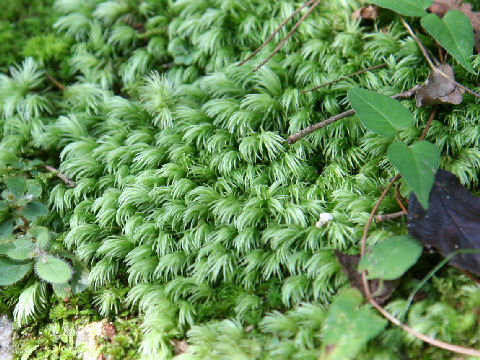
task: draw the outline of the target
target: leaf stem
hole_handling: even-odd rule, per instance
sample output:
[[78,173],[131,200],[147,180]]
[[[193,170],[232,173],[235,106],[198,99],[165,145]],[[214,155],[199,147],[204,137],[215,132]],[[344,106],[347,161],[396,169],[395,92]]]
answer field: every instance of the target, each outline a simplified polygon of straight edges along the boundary
[[61,179],[67,186],[72,188],[75,187],[75,182],[63,174],[58,170],[48,165],[44,165],[47,171],[51,172],[52,173]]
[[384,67],[388,65],[385,61],[384,63],[380,64],[367,68],[358,71],[347,75],[341,76],[340,77],[336,79],[322,84],[310,89],[301,91],[300,94],[302,94],[313,91],[340,81],[369,71]]
[[45,75],[59,90],[64,91],[66,87],[57,80],[54,78],[47,72]]

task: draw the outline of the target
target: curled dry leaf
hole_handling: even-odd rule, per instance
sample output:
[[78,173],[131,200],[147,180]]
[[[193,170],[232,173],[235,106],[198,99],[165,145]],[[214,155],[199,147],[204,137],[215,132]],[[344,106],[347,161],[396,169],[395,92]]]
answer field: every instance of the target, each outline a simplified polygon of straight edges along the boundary
[[[351,286],[361,291],[364,297],[366,297],[363,286],[361,274],[358,270],[358,265],[360,261],[360,255],[347,255],[335,249],[335,254],[342,268],[348,279]],[[396,287],[396,281],[388,280],[380,281],[376,279],[369,281],[370,288],[375,300],[380,304],[385,303],[389,299]]]
[[480,53],[480,12],[476,12],[472,10],[472,5],[461,0],[435,0],[429,8],[430,12],[442,17],[451,9],[458,10],[464,13],[469,19],[474,29],[475,45],[475,49]]
[[[457,105],[461,103],[463,99],[462,90],[458,88],[454,82],[446,78],[440,74],[432,70],[429,75],[428,79],[426,81],[417,92],[416,97],[417,107],[421,107],[439,104],[452,104]],[[450,78],[454,80],[454,73],[452,67],[447,64],[438,65],[438,69],[448,76]]]
[[[408,213],[408,222],[407,226],[409,234],[429,248],[435,248],[442,256],[446,257],[458,250],[471,250],[480,249],[480,197],[473,196],[460,182],[456,176],[447,171],[439,170],[436,175],[434,186],[430,194],[429,207],[427,211],[424,210],[413,193],[410,198]],[[480,252],[478,253],[460,253],[451,258],[450,263],[463,270],[480,275]]]
[[369,5],[369,6],[362,7],[358,9],[353,13],[352,14],[352,18],[358,20],[356,19],[365,20],[375,20],[378,18],[379,14],[379,10],[378,6],[373,5]]

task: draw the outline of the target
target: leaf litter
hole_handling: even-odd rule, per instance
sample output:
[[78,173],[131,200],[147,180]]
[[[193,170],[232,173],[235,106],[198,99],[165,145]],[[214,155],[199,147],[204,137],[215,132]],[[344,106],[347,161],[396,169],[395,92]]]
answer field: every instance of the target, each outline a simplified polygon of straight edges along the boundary
[[426,212],[414,194],[410,195],[408,214],[408,222],[407,227],[409,234],[429,248],[434,248],[444,257],[452,255],[456,250],[473,250],[478,249],[479,253],[459,253],[450,260],[451,264],[476,275],[480,275],[480,197],[472,195],[466,187],[462,186],[458,178],[453,174],[444,170],[439,170],[436,175],[434,185],[430,195],[429,207]]

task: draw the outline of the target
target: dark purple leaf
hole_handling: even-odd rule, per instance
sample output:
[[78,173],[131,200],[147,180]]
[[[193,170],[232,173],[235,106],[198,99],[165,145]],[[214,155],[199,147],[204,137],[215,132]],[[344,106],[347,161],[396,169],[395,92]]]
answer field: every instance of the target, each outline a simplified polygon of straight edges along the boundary
[[[480,249],[480,197],[473,196],[460,182],[456,176],[447,171],[439,170],[436,175],[434,186],[430,194],[429,209],[425,211],[413,193],[410,197],[408,213],[408,233],[429,248],[435,248],[444,258],[459,249]],[[456,254],[449,263],[459,268],[480,276],[480,254]]]

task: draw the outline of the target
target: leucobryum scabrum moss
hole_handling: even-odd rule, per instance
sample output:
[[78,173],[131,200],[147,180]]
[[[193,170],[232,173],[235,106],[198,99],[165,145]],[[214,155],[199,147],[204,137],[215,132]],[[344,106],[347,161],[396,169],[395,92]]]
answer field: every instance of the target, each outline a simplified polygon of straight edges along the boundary
[[[286,136],[347,108],[346,91],[356,85],[392,96],[425,80],[429,71],[417,46],[397,20],[380,18],[374,25],[360,25],[350,14],[361,5],[356,0],[325,1],[301,24],[282,50],[257,73],[250,72],[290,30],[284,27],[265,50],[241,68],[235,64],[260,45],[300,4],[294,1],[226,0],[56,0],[54,10],[60,14],[53,27],[72,44],[62,63],[69,67],[62,92],[45,77],[45,66],[31,56],[0,77],[1,135],[0,151],[22,157],[33,153],[56,160],[62,173],[77,183],[72,189],[59,180],[48,195],[50,208],[65,226],[64,245],[91,268],[90,280],[96,295],[93,302],[103,316],[112,316],[128,307],[142,316],[140,353],[143,358],[166,359],[174,356],[171,338],[186,339],[191,347],[180,359],[317,359],[322,350],[323,323],[330,301],[348,284],[332,250],[357,253],[360,236],[370,210],[394,172],[386,157],[386,148],[391,141],[368,132],[354,116],[339,121],[290,146],[285,143]],[[473,345],[480,336],[470,313],[480,305],[477,287],[452,270],[425,287],[428,297],[413,304],[406,322],[415,329],[442,340]],[[442,167],[458,175],[463,183],[476,187],[480,166],[479,105],[467,95],[465,105],[438,114],[427,136],[443,153]],[[389,328],[356,358],[379,359],[425,356],[448,359],[450,354],[427,347],[397,329]],[[389,66],[304,95],[299,91],[385,61]],[[403,220],[373,225],[368,243],[406,232]],[[399,134],[406,142],[417,139],[430,111],[415,108],[413,100],[402,103],[414,112],[418,127]],[[403,310],[408,294],[419,279],[409,279],[386,307],[396,315]],[[456,77],[472,88],[476,79],[455,65]],[[398,211],[393,195],[388,195],[380,210],[384,213]],[[322,227],[314,226],[321,212],[333,213],[333,220]],[[46,292],[36,293],[34,301],[48,302]],[[479,57],[473,63],[480,69]]]

